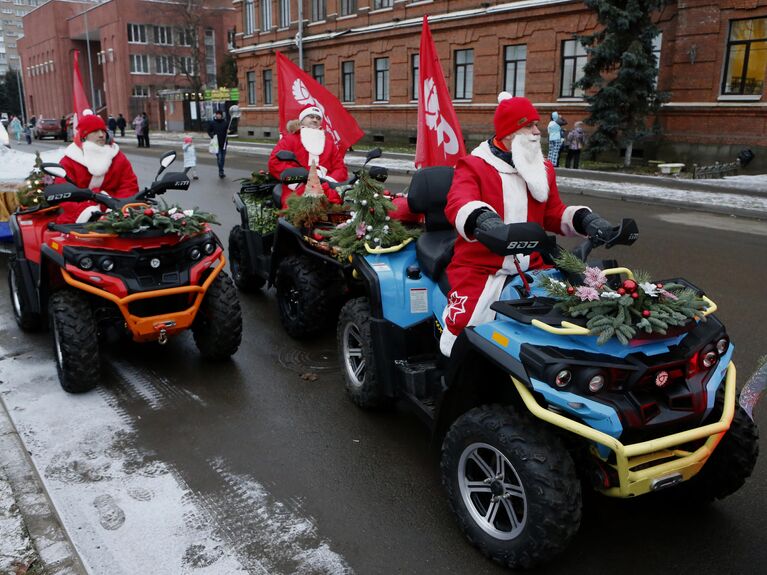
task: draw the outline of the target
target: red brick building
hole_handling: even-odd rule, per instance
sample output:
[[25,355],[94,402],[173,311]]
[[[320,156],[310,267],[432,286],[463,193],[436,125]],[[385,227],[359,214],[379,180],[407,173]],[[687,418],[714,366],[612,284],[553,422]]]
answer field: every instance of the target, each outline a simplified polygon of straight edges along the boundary
[[[593,32],[597,25],[594,13],[578,0],[530,0],[504,1],[450,0],[312,0],[303,2],[303,68],[336,94],[370,137],[380,142],[413,141],[416,136],[418,59],[422,15],[430,16],[430,26],[466,139],[476,141],[489,135],[497,93],[504,89],[530,98],[544,115],[557,109],[572,124],[586,115],[586,103],[572,86],[588,56],[573,35]],[[765,81],[767,70],[767,0],[688,0],[672,2],[656,17],[661,33],[656,42],[659,61],[659,88],[671,93],[671,100],[654,121],[662,129],[660,138],[639,145],[637,152],[667,160],[704,161],[716,159],[730,161],[742,147],[751,147],[758,155],[753,165],[767,167]],[[277,136],[277,108],[275,51],[279,50],[297,63],[298,0],[233,0],[240,17],[233,54],[237,60],[240,92],[241,130],[256,136]]]
[[[80,50],[80,66],[84,87],[92,106],[104,115],[122,113],[129,123],[137,113],[147,111],[154,129],[183,129],[182,100],[202,100],[202,96],[190,94],[190,85],[217,87],[217,74],[230,46],[237,20],[237,11],[228,0],[191,0],[198,6],[191,17],[184,13],[186,1],[134,0],[109,0],[98,5],[66,0],[52,0],[24,16],[25,35],[18,43],[24,74],[25,97],[28,116],[60,117],[73,111],[72,96],[72,55],[74,50]],[[178,107],[171,95],[180,95]]]

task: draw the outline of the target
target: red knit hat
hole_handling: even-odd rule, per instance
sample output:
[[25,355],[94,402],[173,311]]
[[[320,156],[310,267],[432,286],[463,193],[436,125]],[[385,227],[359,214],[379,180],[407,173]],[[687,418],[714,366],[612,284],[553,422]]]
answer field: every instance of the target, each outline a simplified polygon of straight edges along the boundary
[[501,92],[498,96],[499,103],[494,116],[495,135],[499,140],[512,134],[521,128],[529,125],[535,121],[539,121],[540,117],[533,105],[527,98],[521,97],[513,97],[507,92]]
[[99,116],[95,114],[88,114],[78,119],[77,128],[79,136],[83,140],[92,132],[100,130],[106,132],[107,128],[103,119]]

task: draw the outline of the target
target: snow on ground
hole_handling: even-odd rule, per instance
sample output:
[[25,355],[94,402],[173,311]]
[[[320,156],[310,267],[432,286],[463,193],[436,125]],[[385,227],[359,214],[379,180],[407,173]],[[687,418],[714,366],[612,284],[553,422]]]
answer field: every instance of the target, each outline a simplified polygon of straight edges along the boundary
[[0,467],[0,573],[14,573],[17,566],[28,566],[35,555],[29,538],[23,525],[23,521],[10,486],[5,477]]
[[[15,181],[22,182],[29,174],[34,166],[35,158],[35,154],[15,149],[10,149],[0,145],[0,181]],[[59,162],[63,156],[65,147],[55,149],[42,152],[41,157],[44,162]]]
[[225,488],[205,493],[190,487],[172,464],[163,461],[137,444],[133,417],[122,407],[126,398],[145,403],[152,411],[165,409],[160,395],[175,391],[166,383],[120,360],[113,371],[117,379],[86,394],[70,395],[59,387],[53,358],[12,350],[0,343],[0,394],[64,526],[89,572],[115,575],[139,573],[252,574],[288,575],[294,573],[352,573],[351,568],[322,536],[318,526],[293,503],[278,500],[252,477],[233,474],[224,460],[199,463],[217,475]]

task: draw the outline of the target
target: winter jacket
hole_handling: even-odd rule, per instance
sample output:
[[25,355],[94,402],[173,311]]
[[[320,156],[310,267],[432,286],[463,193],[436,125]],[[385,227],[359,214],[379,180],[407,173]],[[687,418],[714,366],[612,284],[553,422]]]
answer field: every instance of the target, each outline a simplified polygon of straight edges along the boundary
[[559,117],[558,112],[552,112],[552,119],[548,125],[548,137],[549,141],[557,141],[562,139],[562,128],[557,121]]
[[186,168],[195,167],[197,164],[196,151],[193,143],[183,143],[182,148],[184,157],[183,160],[183,167]]
[[582,149],[585,145],[586,141],[586,135],[581,127],[577,127],[569,133],[567,137],[567,144],[569,149],[574,150],[578,150]]
[[215,136],[217,138],[218,144],[220,150],[225,150],[227,137],[228,125],[225,119],[221,118],[222,119],[214,119],[208,126],[208,136],[212,138]]

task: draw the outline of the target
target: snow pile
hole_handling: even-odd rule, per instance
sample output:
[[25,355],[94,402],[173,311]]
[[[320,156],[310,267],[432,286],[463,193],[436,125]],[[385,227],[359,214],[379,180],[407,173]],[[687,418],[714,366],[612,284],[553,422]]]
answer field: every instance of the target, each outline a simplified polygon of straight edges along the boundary
[[[4,146],[0,146],[0,181],[6,181],[21,182],[28,176],[34,166],[35,158],[35,154],[7,148]],[[42,160],[45,162],[59,162],[63,156],[65,148],[59,148],[52,150],[48,150],[41,153]]]
[[0,469],[0,573],[13,573],[17,567],[29,565],[34,557],[34,552],[10,487]]

